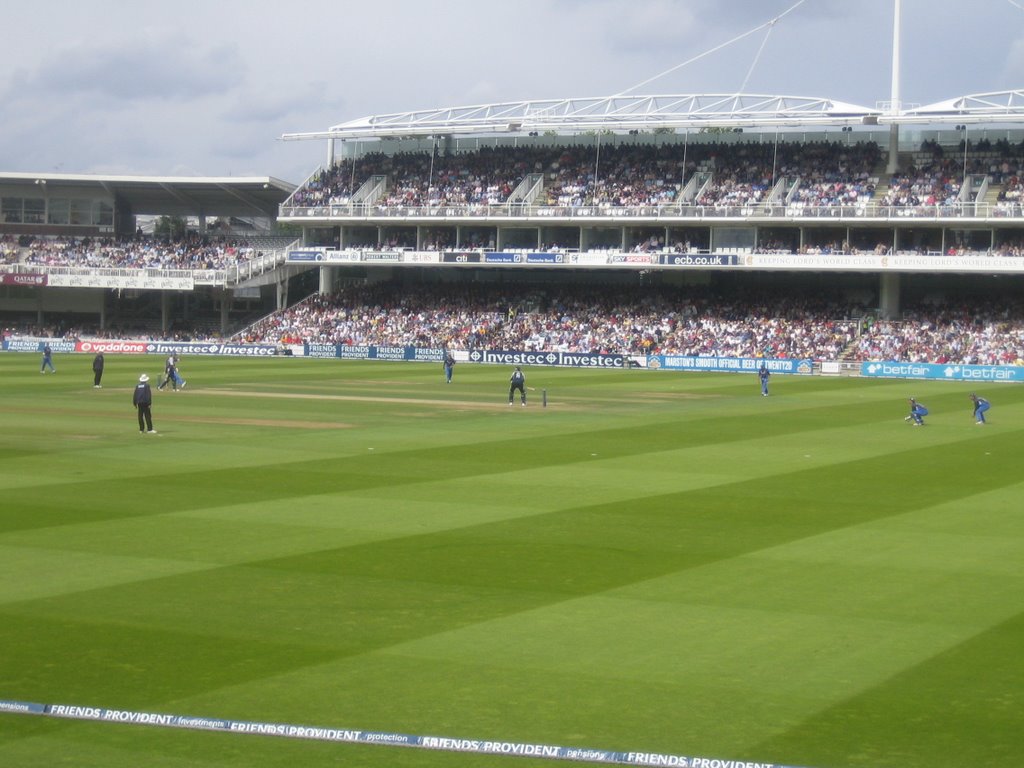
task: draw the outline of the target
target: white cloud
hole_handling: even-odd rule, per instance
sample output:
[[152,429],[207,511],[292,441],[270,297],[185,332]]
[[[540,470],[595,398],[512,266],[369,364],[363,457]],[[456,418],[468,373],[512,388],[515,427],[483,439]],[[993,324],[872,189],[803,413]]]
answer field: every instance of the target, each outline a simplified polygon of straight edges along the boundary
[[65,48],[42,60],[33,68],[18,71],[13,95],[25,98],[35,94],[46,97],[99,100],[102,107],[107,108],[120,102],[174,101],[187,102],[208,96],[225,95],[244,81],[247,65],[234,45],[203,47],[197,41],[179,37],[175,40],[152,40],[145,43],[129,39],[113,47],[92,45]]
[[[299,0],[283,5],[262,0],[179,0],[173,5],[147,0],[126,5],[115,0],[70,4],[56,0],[38,0],[5,8],[5,28],[19,31],[5,37],[5,61],[17,63],[0,74],[0,170],[43,171],[58,165],[67,172],[171,173],[177,167],[211,175],[260,173],[298,182],[321,162],[324,144],[276,141],[282,133],[312,131],[367,115],[464,104],[615,94],[740,36],[794,6],[798,0],[561,0],[452,0],[441,6],[410,0],[365,4]],[[806,0],[777,24],[658,79],[633,93],[722,92],[742,87],[754,92],[831,97],[869,106],[889,96],[893,0]],[[967,93],[1024,86],[1024,10],[1007,0],[903,0],[903,99],[924,103]]]

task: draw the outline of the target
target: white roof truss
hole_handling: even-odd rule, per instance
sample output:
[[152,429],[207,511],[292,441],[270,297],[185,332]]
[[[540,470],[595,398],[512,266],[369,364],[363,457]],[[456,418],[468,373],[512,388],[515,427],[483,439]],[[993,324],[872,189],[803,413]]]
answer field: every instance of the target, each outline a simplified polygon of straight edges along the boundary
[[1024,123],[1024,90],[1013,90],[963,96],[924,106],[913,105],[899,110],[866,107],[825,98],[752,94],[709,94],[620,96],[512,102],[432,109],[370,116],[334,125],[324,131],[284,134],[283,140],[391,138],[516,133],[578,133],[607,130],[699,129],[705,127],[780,127],[931,123]]
[[968,95],[902,111],[898,116],[885,115],[879,118],[879,122],[884,123],[898,122],[899,124],[949,122],[972,123],[1024,123],[1024,90],[1010,90]]
[[512,102],[405,112],[366,117],[335,125],[324,132],[285,134],[284,140],[327,138],[352,139],[506,133],[581,132],[599,130],[651,130],[659,128],[697,128],[711,126],[858,124],[879,111],[856,105],[819,98],[749,94],[620,96]]

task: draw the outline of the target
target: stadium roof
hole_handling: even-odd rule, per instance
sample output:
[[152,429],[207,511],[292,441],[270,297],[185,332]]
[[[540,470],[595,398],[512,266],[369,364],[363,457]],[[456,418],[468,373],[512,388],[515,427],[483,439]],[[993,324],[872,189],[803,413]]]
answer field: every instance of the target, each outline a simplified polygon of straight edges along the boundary
[[175,216],[228,216],[276,218],[279,205],[286,200],[296,186],[272,177],[193,177],[115,176],[39,173],[0,173],[0,187],[44,187],[49,195],[71,194],[85,190],[103,191],[128,208],[136,215]]
[[336,125],[319,132],[283,134],[282,140],[395,138],[452,135],[573,133],[600,130],[618,131],[718,127],[795,127],[927,123],[1024,123],[1024,91],[1015,90],[963,96],[929,105],[892,110],[891,105],[871,108],[825,98],[751,94],[710,94],[623,96],[512,102],[421,110],[364,117]]
[[936,122],[993,123],[1024,123],[1024,90],[1009,90],[962,96],[925,106],[904,110],[899,118],[885,118],[889,122],[909,123]]

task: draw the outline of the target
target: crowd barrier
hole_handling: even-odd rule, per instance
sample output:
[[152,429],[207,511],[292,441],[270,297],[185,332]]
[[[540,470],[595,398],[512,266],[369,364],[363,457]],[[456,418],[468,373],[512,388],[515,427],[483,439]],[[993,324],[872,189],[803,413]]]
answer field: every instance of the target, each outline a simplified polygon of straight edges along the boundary
[[105,340],[99,339],[74,340],[20,336],[13,336],[2,341],[3,351],[41,353],[47,343],[54,353],[192,355],[209,356],[256,357],[286,356],[337,359],[441,363],[447,351],[460,363],[614,369],[646,368],[651,370],[721,372],[754,374],[763,365],[773,374],[813,375],[846,373],[871,378],[892,378],[978,382],[1024,382],[1024,366],[915,363],[896,361],[868,361],[840,367],[835,361],[817,362],[811,359],[694,356],[690,355],[635,355],[608,353],[516,350],[453,350],[412,346],[356,345],[322,343],[278,344],[202,341]]
[[512,756],[567,761],[640,766],[671,766],[675,768],[799,768],[774,763],[700,757],[637,751],[618,751],[483,739],[417,735],[336,727],[324,727],[283,723],[239,721],[212,717],[202,717],[63,704],[43,704],[0,699],[0,713],[24,714],[66,719],[153,726],[160,727],[357,744],[415,748],[440,751]]

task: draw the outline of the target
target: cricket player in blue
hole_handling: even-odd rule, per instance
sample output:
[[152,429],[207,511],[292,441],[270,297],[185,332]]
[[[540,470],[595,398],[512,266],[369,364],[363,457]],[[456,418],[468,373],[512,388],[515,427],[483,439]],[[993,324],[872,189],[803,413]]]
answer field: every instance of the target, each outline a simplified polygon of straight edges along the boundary
[[986,424],[985,414],[991,407],[988,400],[971,392],[970,397],[973,403],[973,415],[977,424]]
[[520,367],[516,366],[510,378],[510,383],[508,399],[508,404],[510,407],[513,403],[513,396],[517,389],[521,399],[521,406],[526,407],[525,380],[525,376]]
[[929,411],[924,405],[917,402],[914,398],[909,398],[910,408],[910,414],[904,419],[907,421],[911,421],[913,426],[920,426],[924,425],[923,417],[928,415]]
[[450,384],[452,380],[453,368],[455,364],[455,360],[451,352],[445,350],[444,357],[443,366],[446,382],[446,383]]
[[770,373],[763,361],[758,372],[761,388],[761,392],[762,396],[768,396],[768,384]]
[[43,354],[40,372],[45,373],[48,367],[52,373],[56,373],[52,360],[52,349],[48,343],[43,346]]

